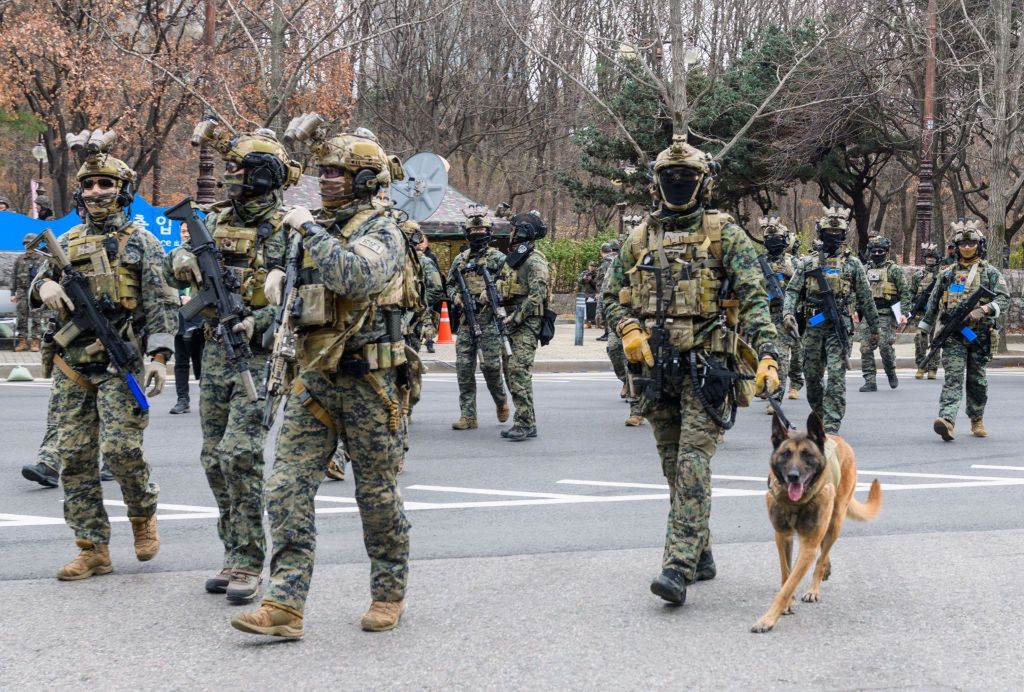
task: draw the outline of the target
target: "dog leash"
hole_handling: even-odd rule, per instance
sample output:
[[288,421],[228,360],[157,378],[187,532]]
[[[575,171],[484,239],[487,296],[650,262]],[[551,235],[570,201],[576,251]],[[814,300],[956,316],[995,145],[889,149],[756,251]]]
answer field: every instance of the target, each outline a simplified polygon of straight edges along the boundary
[[769,395],[767,399],[775,414],[786,427],[788,429],[794,430],[796,429],[785,415],[779,402]]

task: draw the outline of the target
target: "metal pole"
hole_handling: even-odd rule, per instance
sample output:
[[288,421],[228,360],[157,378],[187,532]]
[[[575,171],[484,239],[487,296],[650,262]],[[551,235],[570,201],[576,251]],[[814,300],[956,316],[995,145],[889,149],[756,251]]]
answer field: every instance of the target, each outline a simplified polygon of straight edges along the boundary
[[[197,183],[196,201],[202,204],[208,204],[215,201],[216,180],[214,177],[215,153],[211,145],[205,141],[200,145],[199,166],[199,172]],[[205,12],[204,35],[203,39],[205,56],[206,70],[204,85],[204,93],[208,99],[211,94],[212,70],[216,15],[215,11],[214,0],[205,0],[204,5]]]
[[575,315],[575,337],[574,346],[583,346],[584,328],[584,324],[586,316],[586,294],[581,292],[576,294]]
[[928,36],[922,117],[922,138],[918,177],[918,188],[916,204],[915,245],[915,264],[923,264],[923,256],[922,243],[931,242],[934,196],[933,170],[934,172],[933,151],[935,108],[936,52],[937,11],[937,0],[929,0],[928,9]]

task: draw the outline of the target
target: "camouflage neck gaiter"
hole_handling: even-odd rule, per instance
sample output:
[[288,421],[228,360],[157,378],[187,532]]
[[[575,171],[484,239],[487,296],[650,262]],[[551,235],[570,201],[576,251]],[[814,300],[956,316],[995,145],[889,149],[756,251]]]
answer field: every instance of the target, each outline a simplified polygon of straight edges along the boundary
[[116,213],[119,209],[116,200],[118,192],[116,189],[101,194],[88,196],[83,195],[82,200],[87,212],[88,217],[91,223],[97,226],[102,226],[109,215]]
[[356,201],[353,197],[353,181],[351,175],[347,172],[339,177],[326,179],[321,177],[319,181],[319,185],[323,209],[330,211],[337,211],[351,205]]
[[688,231],[698,226],[701,222],[704,211],[703,207],[699,206],[695,209],[682,213],[675,212],[664,207],[658,211],[651,215],[658,220],[666,231]]
[[267,218],[283,204],[283,192],[279,189],[257,197],[240,199],[231,201],[233,211],[235,216],[243,226],[250,226],[255,225]]

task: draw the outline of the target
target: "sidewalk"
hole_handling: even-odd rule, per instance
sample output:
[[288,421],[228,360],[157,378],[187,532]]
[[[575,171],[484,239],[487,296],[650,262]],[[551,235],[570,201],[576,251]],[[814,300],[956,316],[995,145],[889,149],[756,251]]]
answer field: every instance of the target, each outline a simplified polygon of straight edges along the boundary
[[[612,370],[606,351],[606,342],[599,342],[595,339],[603,333],[601,329],[585,329],[583,345],[574,346],[574,323],[558,321],[555,336],[550,345],[537,348],[534,372],[599,372]],[[36,378],[40,375],[39,353],[0,351],[0,377],[6,377],[15,365],[25,365]],[[455,371],[455,346],[436,344],[433,355],[421,349],[420,356],[430,372]],[[1015,336],[1011,336],[1010,353],[997,355],[988,367],[1024,367],[1024,341]],[[899,335],[896,351],[898,368],[915,368],[913,335]],[[860,368],[859,342],[854,342],[850,368],[856,370]],[[876,350],[876,365],[881,372],[881,362]],[[168,377],[173,379],[173,367],[168,367]]]

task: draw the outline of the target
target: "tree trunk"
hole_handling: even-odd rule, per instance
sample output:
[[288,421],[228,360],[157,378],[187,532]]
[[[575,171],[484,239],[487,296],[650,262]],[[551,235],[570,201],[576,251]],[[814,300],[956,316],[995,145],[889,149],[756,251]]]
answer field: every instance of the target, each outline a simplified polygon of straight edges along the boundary
[[689,118],[686,89],[686,66],[685,62],[686,42],[683,30],[681,0],[670,0],[669,4],[671,48],[672,82],[671,90],[672,96],[672,112],[673,134],[685,137],[688,133],[688,122]]

